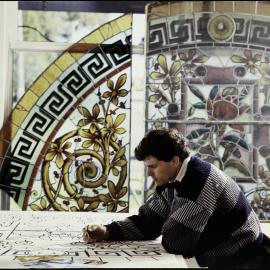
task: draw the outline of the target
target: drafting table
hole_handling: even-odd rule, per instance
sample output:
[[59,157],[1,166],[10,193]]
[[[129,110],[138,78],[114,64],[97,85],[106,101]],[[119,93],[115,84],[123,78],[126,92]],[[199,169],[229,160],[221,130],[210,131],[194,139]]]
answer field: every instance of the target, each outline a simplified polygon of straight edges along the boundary
[[184,268],[189,267],[183,257],[167,253],[162,247],[159,240],[147,241],[102,242],[91,244],[85,244],[82,239],[82,229],[84,226],[92,223],[97,224],[105,224],[114,220],[120,220],[131,214],[110,213],[78,212],[12,211],[0,211],[0,269],[15,268],[15,269],[34,268],[122,268]]

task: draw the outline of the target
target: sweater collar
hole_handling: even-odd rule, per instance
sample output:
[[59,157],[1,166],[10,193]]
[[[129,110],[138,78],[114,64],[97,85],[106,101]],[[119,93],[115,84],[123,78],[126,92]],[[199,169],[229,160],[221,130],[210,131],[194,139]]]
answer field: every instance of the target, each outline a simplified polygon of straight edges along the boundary
[[191,160],[191,155],[184,160],[178,173],[175,180],[173,181],[171,181],[166,184],[162,186],[157,186],[156,189],[157,193],[160,194],[162,194],[160,193],[166,189],[164,188],[175,188],[179,185],[186,173],[189,161]]
[[177,182],[175,181],[181,182],[186,173],[189,161],[190,161],[191,157],[192,156],[187,156],[189,157],[185,158],[177,175],[175,180],[172,182]]

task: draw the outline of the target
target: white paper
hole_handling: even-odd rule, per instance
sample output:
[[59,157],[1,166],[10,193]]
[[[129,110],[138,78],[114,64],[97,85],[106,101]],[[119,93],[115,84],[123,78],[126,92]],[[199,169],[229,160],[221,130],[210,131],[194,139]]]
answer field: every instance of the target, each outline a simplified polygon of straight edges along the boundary
[[50,212],[0,211],[0,268],[89,268],[153,268],[186,268],[187,265],[183,257],[170,254],[165,251],[160,243],[160,239],[152,241],[132,241],[110,242],[102,242],[91,244],[84,243],[82,239],[82,228],[87,225],[92,224],[106,224],[114,220],[121,220],[131,214],[105,213],[92,213]]

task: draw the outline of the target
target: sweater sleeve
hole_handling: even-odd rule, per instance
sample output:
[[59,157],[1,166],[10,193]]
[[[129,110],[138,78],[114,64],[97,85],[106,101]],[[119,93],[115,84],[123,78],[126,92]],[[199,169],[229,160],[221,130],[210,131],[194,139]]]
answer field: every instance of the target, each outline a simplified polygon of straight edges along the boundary
[[165,249],[170,253],[181,254],[185,257],[190,257],[194,256],[194,252],[196,244],[211,215],[207,210],[197,203],[185,198],[175,198],[170,215],[164,224],[162,231],[163,238],[162,239],[162,244]]
[[155,192],[151,198],[143,205],[140,207],[137,215],[133,215],[121,221],[115,221],[110,224],[106,225],[109,232],[109,237],[107,240],[111,241],[128,240],[151,240],[157,238],[161,233],[161,229],[168,215],[170,208],[166,200]]

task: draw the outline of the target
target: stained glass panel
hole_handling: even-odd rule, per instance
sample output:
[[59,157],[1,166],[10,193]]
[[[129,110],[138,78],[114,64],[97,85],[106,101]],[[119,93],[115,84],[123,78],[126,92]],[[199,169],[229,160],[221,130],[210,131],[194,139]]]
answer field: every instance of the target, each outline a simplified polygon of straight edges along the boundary
[[[269,131],[270,121],[269,92],[270,34],[270,18],[263,13],[256,14],[251,4],[248,14],[243,12],[238,4],[231,7],[224,2],[219,6],[195,2],[168,2],[148,5],[147,38],[147,54],[146,90],[147,106],[146,110],[147,130],[162,127],[175,127],[189,139],[190,146],[194,153],[216,165],[235,179],[244,191],[261,219],[270,219],[270,212],[268,166]],[[153,192],[153,186],[146,180],[146,198]]]
[[131,14],[127,14],[107,23],[85,37],[66,51],[59,57],[37,78],[17,104],[1,132],[1,188],[14,198],[21,208],[27,210],[95,211],[122,212],[127,212],[129,207],[129,180],[130,130],[131,52]]

